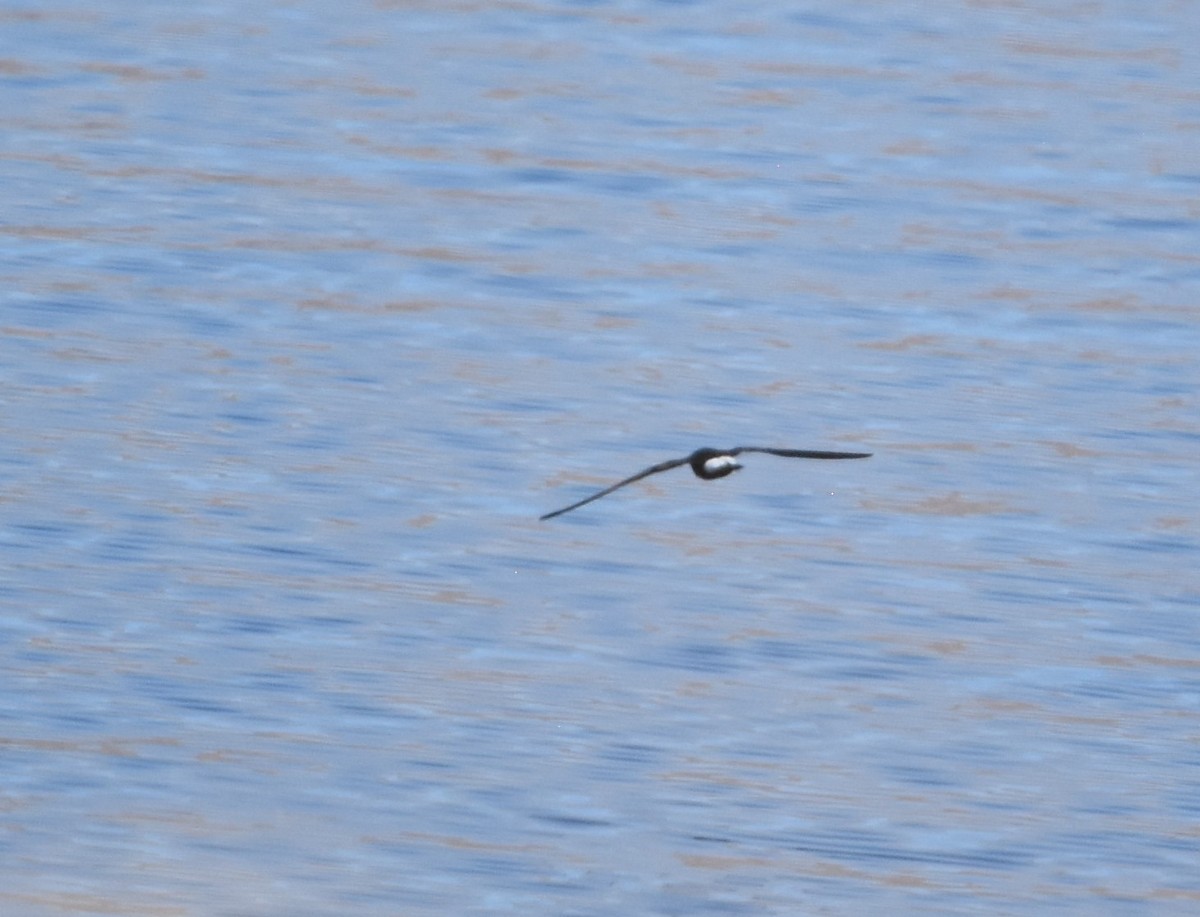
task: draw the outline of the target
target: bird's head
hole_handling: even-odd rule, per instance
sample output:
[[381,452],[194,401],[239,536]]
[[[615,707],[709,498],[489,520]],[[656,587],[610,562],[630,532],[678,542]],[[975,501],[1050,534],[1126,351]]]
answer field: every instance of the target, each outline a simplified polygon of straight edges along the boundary
[[695,475],[703,479],[710,480],[720,478],[730,474],[743,466],[730,453],[711,448],[703,448],[695,451],[689,458],[689,463]]

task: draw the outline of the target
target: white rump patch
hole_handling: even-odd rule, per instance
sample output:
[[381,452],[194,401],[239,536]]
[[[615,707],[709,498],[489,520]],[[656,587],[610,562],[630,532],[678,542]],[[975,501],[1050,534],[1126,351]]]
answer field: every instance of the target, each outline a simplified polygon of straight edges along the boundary
[[733,456],[723,455],[707,459],[704,463],[704,467],[707,472],[712,473],[733,467],[737,467],[738,464]]

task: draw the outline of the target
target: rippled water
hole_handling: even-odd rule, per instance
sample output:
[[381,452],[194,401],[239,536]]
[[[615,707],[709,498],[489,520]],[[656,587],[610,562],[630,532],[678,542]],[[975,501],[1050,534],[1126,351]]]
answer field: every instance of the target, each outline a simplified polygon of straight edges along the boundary
[[[784,5],[757,3],[314,4],[263,5],[11,4],[0,16],[0,177],[4,186],[0,449],[0,910],[25,915],[1144,913],[1192,913],[1200,900],[1200,578],[1197,547],[1200,166],[1195,13],[1181,3]],[[743,472],[710,484],[677,469],[546,523],[536,518],[648,465],[707,444],[871,450],[869,461],[821,463],[749,455]]]

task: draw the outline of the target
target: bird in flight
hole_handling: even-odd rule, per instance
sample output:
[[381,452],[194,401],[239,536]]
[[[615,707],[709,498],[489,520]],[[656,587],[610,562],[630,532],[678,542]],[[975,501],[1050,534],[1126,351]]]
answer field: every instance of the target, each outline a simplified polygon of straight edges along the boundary
[[724,450],[705,447],[698,449],[688,456],[657,463],[611,486],[568,506],[540,516],[540,520],[545,520],[561,515],[607,495],[624,486],[655,474],[688,464],[697,477],[708,480],[724,477],[743,467],[735,458],[742,453],[765,453],[786,457],[833,460],[838,459],[854,459],[870,457],[872,453],[859,453],[755,447],[738,447]]

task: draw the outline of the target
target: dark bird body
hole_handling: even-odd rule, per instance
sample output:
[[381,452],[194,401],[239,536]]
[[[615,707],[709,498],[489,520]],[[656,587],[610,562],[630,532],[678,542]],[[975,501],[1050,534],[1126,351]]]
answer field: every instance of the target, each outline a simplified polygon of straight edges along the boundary
[[688,464],[696,476],[706,480],[712,480],[726,476],[743,467],[736,460],[736,456],[745,453],[756,452],[788,457],[831,460],[836,459],[853,459],[870,457],[871,453],[856,453],[786,449],[763,447],[740,447],[724,450],[705,447],[697,450],[688,456],[655,464],[609,487],[564,508],[542,515],[540,519],[545,520],[561,515],[600,498],[624,486],[654,474]]

